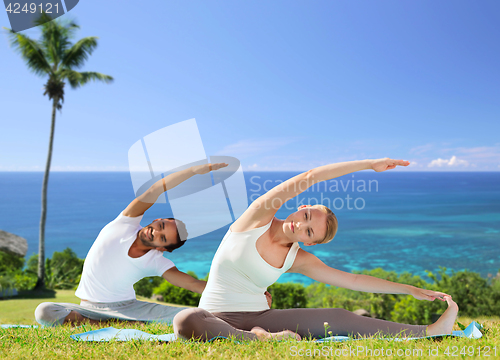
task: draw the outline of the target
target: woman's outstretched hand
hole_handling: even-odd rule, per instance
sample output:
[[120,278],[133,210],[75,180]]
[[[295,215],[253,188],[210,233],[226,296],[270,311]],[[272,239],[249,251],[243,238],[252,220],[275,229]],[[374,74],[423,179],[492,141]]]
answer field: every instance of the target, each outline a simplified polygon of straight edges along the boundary
[[372,169],[376,171],[376,172],[380,172],[388,170],[393,169],[397,166],[407,166],[410,164],[409,161],[400,160],[396,160],[388,158],[384,158],[380,159],[372,160]]
[[445,301],[445,296],[449,296],[451,299],[451,296],[447,294],[440,292],[413,287],[411,290],[410,295],[411,295],[418,300],[425,300],[434,301],[436,298],[442,301]]

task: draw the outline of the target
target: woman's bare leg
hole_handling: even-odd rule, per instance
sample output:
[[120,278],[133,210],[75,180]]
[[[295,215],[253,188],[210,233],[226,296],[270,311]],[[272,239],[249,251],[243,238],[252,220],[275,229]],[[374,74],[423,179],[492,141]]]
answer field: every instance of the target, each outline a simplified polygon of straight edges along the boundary
[[458,305],[454,302],[450,296],[445,296],[444,298],[448,304],[448,308],[445,312],[435,323],[428,326],[426,333],[428,336],[448,334],[452,334],[452,329],[456,319],[458,311]]
[[380,335],[398,337],[413,337],[426,336],[427,325],[411,325],[398,323],[357,315],[344,309],[336,308],[321,308],[317,309],[309,308],[301,308],[299,309],[282,309],[284,310],[273,309],[252,314],[244,315],[244,319],[238,320],[236,313],[216,313],[217,316],[233,325],[232,321],[235,319],[241,323],[241,328],[248,329],[258,326],[271,333],[287,330],[294,331],[303,338],[310,336],[314,338],[320,338],[339,335],[345,336],[350,335],[357,337]]
[[411,325],[364,317],[342,309],[303,309],[269,310],[258,312],[233,312],[212,314],[202,309],[190,309],[180,312],[174,319],[174,329],[177,334],[186,338],[192,338],[207,340],[217,336],[234,336],[241,339],[256,340],[280,339],[288,337],[300,338],[306,336],[317,338],[334,335],[370,336],[377,335],[404,337],[419,337],[429,335],[450,334],[458,311],[458,306],[452,301],[451,297],[447,297],[448,309],[436,323],[429,326],[423,325]]

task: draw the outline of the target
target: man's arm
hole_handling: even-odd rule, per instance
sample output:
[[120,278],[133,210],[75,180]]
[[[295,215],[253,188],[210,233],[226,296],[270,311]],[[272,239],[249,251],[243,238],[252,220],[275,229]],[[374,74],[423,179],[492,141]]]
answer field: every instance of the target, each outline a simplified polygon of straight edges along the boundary
[[162,277],[166,280],[173,285],[201,294],[205,288],[206,284],[206,281],[198,280],[187,274],[180,271],[175,267],[173,267],[163,273]]
[[145,192],[132,201],[123,212],[123,216],[136,217],[143,215],[156,201],[160,195],[170,189],[171,189],[197,174],[205,174],[213,170],[215,171],[228,165],[224,163],[217,163],[215,164],[207,164],[190,167],[190,168],[173,173],[157,181]]

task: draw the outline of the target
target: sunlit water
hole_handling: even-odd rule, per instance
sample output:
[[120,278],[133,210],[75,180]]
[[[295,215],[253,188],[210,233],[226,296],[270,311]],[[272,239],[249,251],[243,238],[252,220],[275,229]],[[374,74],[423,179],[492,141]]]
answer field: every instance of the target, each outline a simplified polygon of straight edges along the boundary
[[[455,173],[391,172],[377,173],[367,171],[350,175],[316,186],[290,202],[278,212],[277,217],[284,218],[294,211],[296,205],[320,202],[331,207],[339,218],[339,231],[333,242],[308,249],[330,266],[346,271],[380,267],[398,272],[406,271],[425,277],[425,270],[436,271],[442,266],[454,270],[469,269],[487,276],[500,271],[500,173],[469,172]],[[55,172],[50,175],[48,213],[46,231],[46,254],[50,257],[52,253],[70,246],[80,258],[85,256],[101,228],[114,219],[134,197],[129,173],[65,173]],[[0,176],[0,229],[20,235],[28,240],[28,255],[38,252],[38,235],[42,173],[13,173],[2,172]],[[209,271],[211,260],[228,226],[188,241],[186,245],[168,255],[182,271],[192,270],[202,277]],[[254,199],[266,190],[296,174],[284,172],[247,172],[245,176],[249,201]],[[169,204],[157,204],[145,214],[142,225],[146,225],[154,218],[172,216]],[[300,275],[286,274],[279,281],[297,281],[308,283],[309,279]]]

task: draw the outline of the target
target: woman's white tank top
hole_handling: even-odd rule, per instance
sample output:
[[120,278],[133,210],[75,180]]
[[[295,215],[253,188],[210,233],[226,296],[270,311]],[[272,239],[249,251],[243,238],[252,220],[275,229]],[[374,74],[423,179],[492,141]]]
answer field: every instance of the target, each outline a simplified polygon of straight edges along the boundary
[[229,229],[222,241],[213,259],[207,284],[200,301],[199,307],[210,312],[217,312],[260,311],[269,309],[264,292],[285,272],[292,266],[299,248],[298,243],[293,243],[287,255],[282,268],[276,268],[267,263],[259,254],[256,247],[256,240],[270,228],[272,221],[266,225],[243,232],[234,233]]

